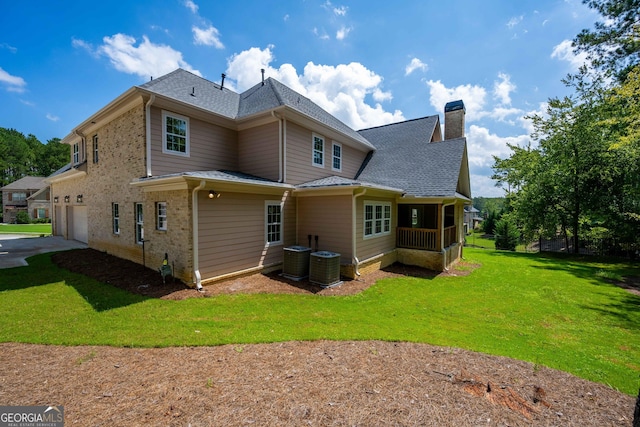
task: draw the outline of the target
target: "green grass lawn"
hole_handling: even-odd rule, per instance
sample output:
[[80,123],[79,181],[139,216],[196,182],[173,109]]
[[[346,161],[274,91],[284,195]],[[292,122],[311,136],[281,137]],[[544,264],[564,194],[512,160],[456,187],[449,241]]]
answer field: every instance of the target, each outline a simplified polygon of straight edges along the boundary
[[52,226],[49,222],[49,224],[0,224],[0,234],[33,234],[42,235],[40,234],[48,235],[52,234]]
[[0,270],[0,342],[18,342],[75,345],[152,346],[189,346],[270,342],[294,340],[378,340],[418,342],[463,348],[491,354],[507,356],[566,371],[587,379],[607,384],[629,394],[636,394],[640,383],[640,297],[609,283],[608,279],[640,274],[640,267],[629,263],[536,254],[526,254],[465,248],[466,263],[482,265],[467,276],[452,277],[384,279],[361,294],[341,297],[309,295],[226,295],[178,301],[143,298],[61,269],[51,264],[49,255],[39,255],[30,259],[30,266]]

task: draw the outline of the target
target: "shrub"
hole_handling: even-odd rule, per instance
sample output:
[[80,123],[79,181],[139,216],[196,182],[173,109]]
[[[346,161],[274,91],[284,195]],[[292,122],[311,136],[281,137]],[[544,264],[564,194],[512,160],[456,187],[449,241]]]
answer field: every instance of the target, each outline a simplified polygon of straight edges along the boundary
[[515,251],[517,245],[519,241],[520,235],[518,228],[508,217],[504,217],[496,223],[495,230],[495,248],[501,250],[506,250]]
[[16,223],[19,224],[29,224],[31,221],[28,212],[24,211],[18,211],[16,215]]

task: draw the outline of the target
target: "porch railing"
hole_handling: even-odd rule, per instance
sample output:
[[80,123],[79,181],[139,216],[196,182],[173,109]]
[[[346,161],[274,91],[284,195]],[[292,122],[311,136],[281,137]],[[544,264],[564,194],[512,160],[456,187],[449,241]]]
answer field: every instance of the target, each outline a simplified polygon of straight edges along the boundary
[[397,227],[397,247],[425,250],[438,250],[438,230],[432,229],[409,228]]
[[444,247],[446,248],[457,241],[456,236],[457,238],[456,228],[455,224],[454,226],[446,227],[444,230]]
[[[437,229],[409,228],[397,227],[397,247],[413,249],[436,251],[440,250],[439,234]],[[457,241],[456,225],[444,229],[444,247],[446,248]]]

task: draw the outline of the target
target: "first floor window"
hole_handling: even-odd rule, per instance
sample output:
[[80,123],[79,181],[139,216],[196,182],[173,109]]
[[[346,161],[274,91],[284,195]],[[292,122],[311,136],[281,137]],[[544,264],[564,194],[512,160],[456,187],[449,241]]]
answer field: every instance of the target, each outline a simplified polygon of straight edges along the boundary
[[391,231],[391,204],[387,202],[370,202],[366,201],[364,207],[364,237],[371,237],[381,235],[388,235]]
[[38,208],[36,213],[36,217],[39,219],[46,218],[46,209],[44,208]]
[[282,242],[282,206],[280,202],[266,202],[265,222],[266,234],[266,241],[268,245],[281,244]]
[[167,206],[166,202],[156,202],[157,225],[157,229],[165,231],[167,230]]
[[188,156],[190,152],[189,147],[189,122],[188,118],[164,111],[163,114],[163,152],[166,153]]
[[312,162],[313,166],[324,167],[324,138],[317,135],[313,135],[313,155]]
[[136,243],[141,244],[143,243],[144,239],[143,215],[143,203],[135,203],[135,229]]
[[116,235],[120,234],[120,226],[119,219],[120,221],[119,208],[119,204],[117,203],[112,203],[112,224],[113,234],[117,234]]

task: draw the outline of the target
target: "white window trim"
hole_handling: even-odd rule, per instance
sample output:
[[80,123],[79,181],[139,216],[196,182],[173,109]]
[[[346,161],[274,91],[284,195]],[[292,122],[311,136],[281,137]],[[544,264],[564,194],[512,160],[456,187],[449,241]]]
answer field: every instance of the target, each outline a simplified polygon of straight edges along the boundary
[[[166,154],[181,156],[186,157],[190,157],[190,123],[188,117],[183,116],[163,110],[162,113],[162,152]],[[186,122],[185,147],[185,151],[184,153],[177,151],[167,149],[167,143],[166,120],[168,117],[177,119],[182,120]]]
[[[362,213],[363,217],[363,239],[367,239],[390,235],[392,228],[392,223],[393,211],[391,202],[375,201],[370,201],[364,200],[363,209]],[[372,206],[373,212],[373,217],[370,221],[372,226],[372,233],[368,235],[366,233],[366,227],[367,223],[366,216],[366,206]],[[382,213],[382,218],[376,220],[376,207],[381,205]],[[376,222],[381,221],[381,232],[376,233]],[[389,207],[389,217],[385,219],[385,207]],[[389,229],[385,232],[385,220],[389,220]]]
[[[311,158],[312,162],[312,166],[320,168],[324,168],[325,158],[325,149],[326,141],[324,137],[320,135],[314,133],[313,135],[312,133],[312,148],[311,152],[312,154]],[[316,138],[322,141],[322,150],[321,155],[322,163],[316,163],[315,160],[315,154],[317,151],[315,147]]]
[[[265,203],[265,214],[264,218],[265,224],[264,228],[265,230],[264,240],[267,247],[282,245],[283,241],[284,209],[284,203],[281,201],[271,201],[267,200]],[[280,239],[277,241],[268,242],[269,227],[268,208],[270,206],[280,206],[280,228],[279,235]]]
[[119,204],[114,202],[113,204],[112,202],[112,228],[113,234],[118,235],[120,234],[120,217]]
[[[165,202],[157,202],[156,205],[156,229],[160,231],[167,231],[167,203]],[[164,209],[164,215],[161,215],[160,209],[162,205]]]
[[[144,207],[143,203],[137,202],[134,205],[134,210],[135,228],[134,233],[135,231],[135,240],[137,244],[142,244],[144,240]],[[141,206],[142,212],[141,219],[138,218],[138,206]],[[138,239],[138,231],[139,227],[141,232],[141,239]]]
[[93,145],[93,163],[98,163],[99,159],[98,154],[98,145],[99,141],[98,138],[98,134],[94,135],[92,139]]
[[[335,171],[340,172],[342,171],[342,167],[343,153],[342,144],[333,141],[332,145],[331,158],[331,162],[332,170]],[[335,156],[335,147],[339,147],[340,149],[340,155],[339,157]],[[338,158],[340,162],[340,166],[339,168],[335,168],[334,163],[335,165],[335,159]]]
[[73,144],[72,149],[72,161],[74,165],[76,165],[80,163],[80,142],[77,142]]

